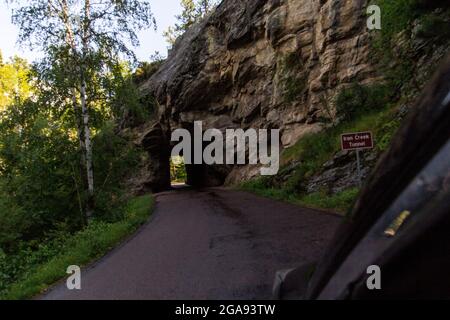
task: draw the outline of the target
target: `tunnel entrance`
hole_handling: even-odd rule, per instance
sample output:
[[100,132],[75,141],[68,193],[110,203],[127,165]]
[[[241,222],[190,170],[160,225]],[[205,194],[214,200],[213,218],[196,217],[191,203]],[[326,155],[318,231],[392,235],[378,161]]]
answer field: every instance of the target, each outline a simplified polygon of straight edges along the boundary
[[222,186],[224,184],[227,172],[225,166],[215,165],[207,165],[203,164],[201,165],[185,165],[186,169],[186,184],[193,187],[197,188],[212,187]]
[[[156,124],[146,133],[141,142],[148,155],[147,164],[148,173],[144,184],[145,190],[150,190],[155,193],[170,190],[175,184],[185,184],[194,188],[215,187],[223,185],[227,176],[230,172],[230,167],[226,165],[187,164],[182,154],[177,157],[171,157],[172,149],[177,143],[170,142],[170,132],[159,124]],[[194,128],[193,124],[183,126],[193,135]],[[194,154],[194,147],[192,142],[192,154]],[[208,145],[204,144],[204,148]]]
[[[170,157],[171,181],[172,185],[176,185],[182,183],[195,188],[214,187],[221,186],[224,184],[226,177],[229,172],[229,168],[225,165],[190,164],[188,164],[186,160],[182,154],[180,156]],[[194,124],[185,124],[182,126],[191,133],[191,137],[194,137]],[[192,139],[191,144],[191,153],[193,156],[195,152],[194,147],[194,142]],[[208,144],[204,142],[203,149],[205,149]],[[172,148],[178,143],[172,143]]]

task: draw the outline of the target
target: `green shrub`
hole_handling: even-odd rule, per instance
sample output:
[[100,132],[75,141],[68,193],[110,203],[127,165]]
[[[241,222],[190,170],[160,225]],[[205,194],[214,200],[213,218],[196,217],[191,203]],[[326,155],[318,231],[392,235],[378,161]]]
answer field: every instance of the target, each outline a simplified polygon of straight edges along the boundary
[[[35,104],[31,103],[25,103],[18,105],[11,106],[3,112],[0,124],[0,180],[2,195],[9,201],[2,201],[2,210],[5,215],[0,215],[0,225],[10,230],[4,230],[3,234],[20,234],[21,239],[27,241],[34,240],[38,242],[45,237],[45,233],[65,223],[75,229],[81,227],[82,221],[79,211],[76,185],[82,185],[76,177],[80,167],[76,143],[70,139],[64,127],[58,127],[51,121],[51,117],[36,111]],[[5,251],[15,251],[14,243],[6,244],[0,238],[0,244]],[[12,215],[6,215],[8,211]]]
[[338,117],[340,117],[344,120],[349,120],[353,118],[356,114],[361,112],[364,107],[365,102],[367,98],[367,93],[365,89],[360,85],[356,83],[351,86],[351,87],[343,89],[338,95],[336,101],[336,109]]
[[133,75],[133,80],[136,84],[140,84],[147,80],[154,74],[159,70],[164,61],[163,59],[158,59],[158,60],[151,62],[141,62]]
[[266,197],[277,200],[286,201],[295,204],[313,208],[333,210],[335,212],[344,214],[351,209],[359,193],[359,189],[355,188],[348,189],[334,194],[330,194],[323,192],[318,192],[306,195],[304,194],[294,193],[290,190],[286,188],[277,188],[271,187],[267,188],[260,184],[261,178],[254,181],[245,183],[240,186],[241,190],[247,191]]
[[[402,46],[397,46],[398,36],[402,31],[404,40],[410,39],[413,23],[413,21],[419,18],[423,21],[422,26],[422,30],[419,30],[419,36],[428,37],[433,37],[438,35],[436,33],[448,34],[448,22],[446,26],[440,26],[442,22],[438,19],[434,17],[431,11],[438,7],[449,7],[448,2],[444,1],[414,0],[374,0],[372,3],[379,5],[382,12],[382,29],[377,33],[373,33],[375,36],[371,42],[373,51],[372,55],[374,64],[378,64],[389,86],[394,90],[400,91],[400,88],[409,82],[414,77],[414,58],[411,54],[410,42],[406,41]],[[395,46],[396,52],[392,52]]]
[[389,90],[388,86],[384,85],[363,86],[357,83],[354,83],[349,87],[342,90],[338,95],[336,99],[336,109],[338,117],[345,121],[353,120],[357,116],[361,114],[383,109],[388,102],[391,94],[391,90]]
[[429,38],[446,39],[450,39],[450,21],[441,16],[437,16],[433,14],[428,14],[422,17],[420,23],[420,27],[417,33],[417,36],[425,39]]
[[19,240],[29,227],[29,222],[26,217],[24,213],[22,208],[15,203],[12,199],[5,194],[0,184],[0,250],[3,252],[7,251],[8,252],[14,250],[14,244]]
[[409,27],[411,22],[420,14],[420,0],[376,0],[373,2],[380,6],[382,14],[382,33],[384,41],[390,41],[393,35],[405,30]]
[[307,87],[307,79],[301,58],[301,57],[297,51],[289,53],[280,59],[279,64],[279,70],[281,78],[281,84],[283,88],[284,92],[284,99],[286,103],[291,103],[297,100],[305,91]]
[[109,223],[99,220],[92,221],[87,228],[73,234],[61,233],[46,241],[41,242],[35,250],[31,250],[24,242],[21,249],[15,254],[6,254],[0,250],[0,299],[21,299],[30,298],[62,278],[66,276],[66,268],[70,265],[77,265],[82,266],[103,255],[125,237],[133,232],[148,219],[153,207],[153,198],[149,196],[142,196],[130,201],[124,211],[123,220],[113,223]]
[[305,91],[307,83],[305,78],[301,76],[289,76],[284,80],[285,96],[285,101],[289,103],[296,101]]
[[93,157],[96,188],[95,200],[96,208],[95,213],[96,217],[100,217],[105,221],[112,222],[122,218],[123,211],[123,207],[126,203],[122,183],[129,174],[130,168],[135,168],[138,164],[143,151],[139,149],[130,142],[114,132],[115,127],[113,123],[106,123],[95,136],[93,140],[94,148]]

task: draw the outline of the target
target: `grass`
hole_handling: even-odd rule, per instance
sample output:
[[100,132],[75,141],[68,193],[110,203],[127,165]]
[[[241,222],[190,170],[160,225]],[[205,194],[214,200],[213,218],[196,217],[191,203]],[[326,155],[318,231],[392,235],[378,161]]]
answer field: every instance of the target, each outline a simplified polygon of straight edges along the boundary
[[351,188],[332,195],[329,195],[323,192],[319,192],[306,195],[299,199],[299,203],[304,206],[308,207],[333,210],[338,212],[344,214],[351,209],[359,193],[359,188]]
[[137,230],[137,228],[146,222],[153,208],[154,202],[152,195],[148,195],[133,199],[129,203],[126,210],[125,218],[121,221],[113,223],[107,223],[98,221],[94,221],[85,229],[68,238],[65,242],[60,253],[50,260],[29,270],[21,279],[10,286],[0,297],[0,299],[14,300],[23,299],[27,299],[41,293],[50,286],[61,279],[67,276],[66,271],[67,267],[71,265],[83,266],[103,256],[128,236]]
[[289,203],[315,209],[329,210],[341,214],[346,214],[352,207],[359,193],[359,188],[351,188],[335,194],[328,194],[324,192],[318,192],[305,195],[293,193],[284,188],[266,188],[257,182],[253,181],[252,182],[246,183],[240,186],[239,189],[251,192],[261,196],[281,201],[289,202]]

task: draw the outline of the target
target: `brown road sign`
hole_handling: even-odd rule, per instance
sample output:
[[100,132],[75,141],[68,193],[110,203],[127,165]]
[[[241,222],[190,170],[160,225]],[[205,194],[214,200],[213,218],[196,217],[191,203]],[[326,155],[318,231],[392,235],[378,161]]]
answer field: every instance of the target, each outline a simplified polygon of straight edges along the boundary
[[373,136],[371,132],[361,132],[359,133],[354,133],[342,134],[341,136],[341,140],[342,150],[355,150],[370,149],[374,148]]

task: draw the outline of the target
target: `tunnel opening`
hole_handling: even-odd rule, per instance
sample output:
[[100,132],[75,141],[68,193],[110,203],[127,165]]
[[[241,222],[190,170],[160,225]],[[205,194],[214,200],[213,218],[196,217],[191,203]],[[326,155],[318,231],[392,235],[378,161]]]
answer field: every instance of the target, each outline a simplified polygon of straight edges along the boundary
[[175,156],[170,158],[170,172],[171,184],[172,186],[176,186],[180,185],[187,184],[187,176],[186,167],[184,159],[184,157],[180,156]]
[[186,164],[186,184],[193,187],[197,188],[216,187],[221,186],[225,183],[226,175],[227,170],[224,170],[225,165],[221,165],[191,164],[192,165]]
[[[228,173],[228,167],[221,165],[193,164],[194,146],[194,126],[193,122],[188,124],[184,124],[183,128],[189,131],[192,137],[191,146],[191,153],[192,157],[191,162],[187,161],[182,153],[179,157],[172,157],[170,160],[172,169],[173,165],[173,176],[171,168],[171,176],[172,185],[177,185],[184,182],[187,185],[196,188],[201,188],[222,186],[225,182],[226,177]],[[202,153],[209,143],[204,142],[203,143]]]

